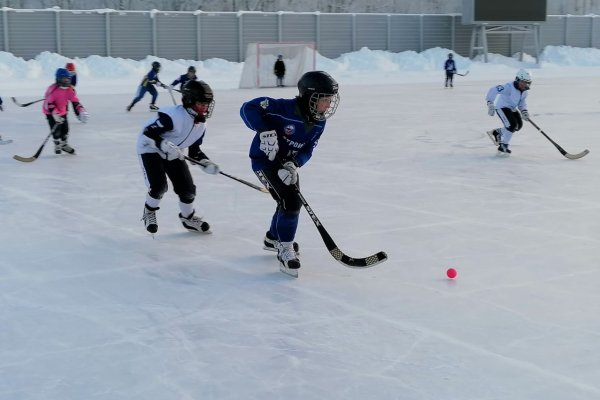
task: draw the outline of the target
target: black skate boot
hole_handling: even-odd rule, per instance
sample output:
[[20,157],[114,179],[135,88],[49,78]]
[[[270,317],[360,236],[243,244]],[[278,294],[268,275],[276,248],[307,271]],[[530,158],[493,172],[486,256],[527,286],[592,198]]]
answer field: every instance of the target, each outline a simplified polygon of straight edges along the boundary
[[507,157],[511,154],[511,150],[508,148],[508,144],[502,143],[500,143],[498,149],[498,156],[503,157]]

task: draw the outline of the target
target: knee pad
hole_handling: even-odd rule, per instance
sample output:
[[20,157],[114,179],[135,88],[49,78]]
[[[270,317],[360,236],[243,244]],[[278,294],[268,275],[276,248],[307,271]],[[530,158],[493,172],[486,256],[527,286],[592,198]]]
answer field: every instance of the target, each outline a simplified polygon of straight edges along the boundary
[[290,190],[289,192],[286,192],[284,197],[282,197],[280,205],[284,213],[292,213],[299,214],[302,204],[298,195],[294,192]]

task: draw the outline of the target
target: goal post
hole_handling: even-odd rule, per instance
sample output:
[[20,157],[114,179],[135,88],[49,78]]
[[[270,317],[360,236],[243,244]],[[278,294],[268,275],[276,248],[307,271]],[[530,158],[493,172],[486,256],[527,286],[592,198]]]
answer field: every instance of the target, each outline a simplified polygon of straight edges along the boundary
[[315,70],[316,64],[316,52],[315,43],[310,42],[284,43],[268,43],[263,42],[259,43],[249,43],[247,46],[246,56],[240,81],[239,88],[246,88],[277,87],[276,77],[273,70],[275,62],[280,54],[285,64],[286,70],[283,82],[284,86],[296,86],[299,79],[305,72]]

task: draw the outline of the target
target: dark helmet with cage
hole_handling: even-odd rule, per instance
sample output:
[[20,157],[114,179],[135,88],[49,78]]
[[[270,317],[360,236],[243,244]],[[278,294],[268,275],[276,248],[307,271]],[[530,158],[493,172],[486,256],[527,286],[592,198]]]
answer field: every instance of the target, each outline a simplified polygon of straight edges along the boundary
[[161,67],[161,64],[157,61],[153,61],[151,65],[152,65],[152,69],[155,71],[159,71]]
[[311,71],[304,74],[298,82],[299,96],[297,97],[302,113],[311,120],[316,121],[324,121],[334,114],[338,106],[339,102],[338,83],[327,73],[323,71]]
[[187,71],[188,73],[192,73],[195,74],[196,72],[196,68],[193,66],[189,66]]
[[448,56],[448,58],[452,59],[453,58],[453,54],[451,53],[449,53]]
[[67,69],[65,68],[58,68],[55,73],[55,76],[56,84],[61,87],[65,88],[70,86],[71,82],[71,75]]
[[196,122],[205,122],[212,114],[215,104],[213,92],[210,86],[205,82],[201,80],[200,81],[192,80],[186,82],[182,89],[182,103],[190,115],[194,117]]

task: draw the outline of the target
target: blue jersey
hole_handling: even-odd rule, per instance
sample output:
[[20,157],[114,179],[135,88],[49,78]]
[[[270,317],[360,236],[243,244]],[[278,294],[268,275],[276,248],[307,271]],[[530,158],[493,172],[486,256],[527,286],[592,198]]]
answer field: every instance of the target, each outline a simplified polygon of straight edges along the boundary
[[[300,114],[296,99],[275,99],[267,97],[260,97],[249,101],[243,104],[240,110],[241,117],[247,127],[257,132],[252,142],[249,153],[254,171],[261,170],[270,167],[275,163],[282,163],[288,161],[294,161],[298,166],[302,166],[311,158],[313,150],[316,146],[325,128],[326,121],[319,121],[308,124]],[[275,129],[278,139],[279,151],[275,161],[270,161],[265,153],[260,150],[260,139],[258,133]]]
[[451,72],[456,72],[456,68],[455,63],[453,59],[448,59],[445,61],[444,68],[445,70]]
[[178,84],[180,84],[180,88],[183,88],[184,84],[188,82],[190,80],[197,80],[197,78],[194,74],[193,78],[190,79],[187,73],[182,75],[171,83],[171,86],[175,86]]
[[153,69],[148,72],[148,73],[144,78],[141,84],[141,86],[152,86],[157,83],[161,83],[158,76],[158,72]]

